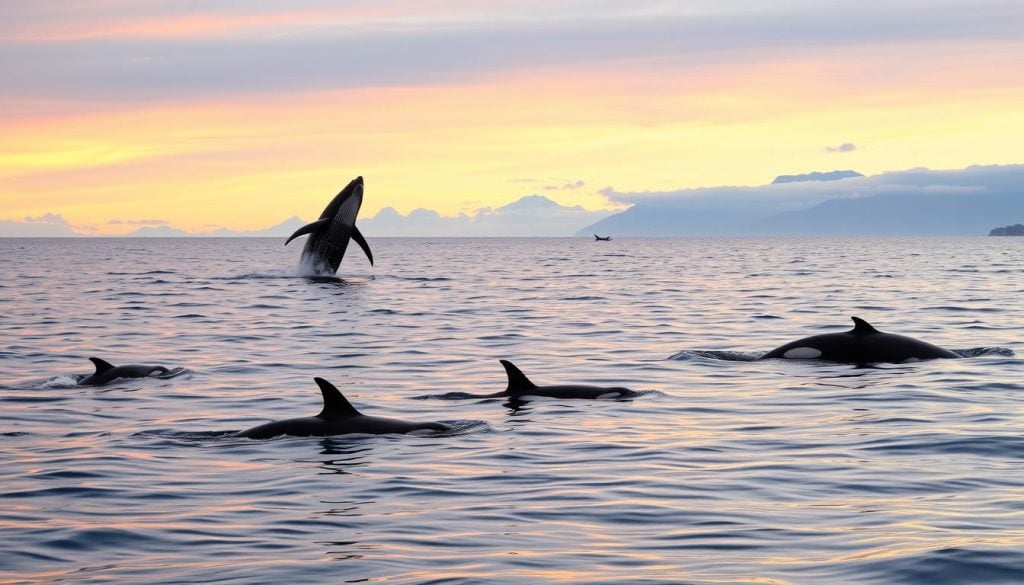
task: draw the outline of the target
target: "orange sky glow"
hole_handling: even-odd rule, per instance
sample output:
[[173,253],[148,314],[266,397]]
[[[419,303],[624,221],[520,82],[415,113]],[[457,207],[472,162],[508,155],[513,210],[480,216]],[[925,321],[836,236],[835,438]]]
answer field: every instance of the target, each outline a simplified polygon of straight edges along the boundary
[[[375,9],[331,11],[312,1],[276,12],[134,13],[111,2],[93,4],[77,18],[40,11],[17,15],[2,29],[1,73],[15,81],[0,91],[0,220],[59,213],[82,234],[118,234],[134,227],[109,222],[158,218],[187,231],[265,228],[293,215],[312,219],[331,195],[357,174],[366,177],[365,217],[389,205],[404,213],[421,206],[449,215],[507,203],[537,192],[563,203],[597,210],[615,207],[598,190],[653,191],[726,184],[763,185],[779,174],[851,168],[866,174],[911,167],[962,168],[970,164],[1024,163],[1024,42],[977,25],[979,33],[942,31],[921,38],[856,36],[836,42],[814,35],[794,47],[776,40],[680,45],[667,26],[664,41],[642,43],[647,15],[607,14],[598,25],[626,17],[638,34],[582,50],[577,42],[563,59],[555,34],[535,41],[552,43],[530,59],[516,57],[517,36],[562,25],[559,14],[495,36],[508,39],[509,49],[474,51],[489,42],[473,28],[491,29],[502,7],[445,14],[436,4],[386,3]],[[423,46],[444,22],[470,35],[433,55],[406,49],[405,30],[428,30]],[[309,53],[308,45],[344,37],[357,27],[378,26],[391,44],[360,54],[363,38]],[[193,43],[210,43],[233,55],[211,65],[193,60]],[[732,13],[715,15],[714,25],[729,31],[733,18],[747,23],[742,2]],[[232,43],[240,38],[246,48],[282,42],[250,59]],[[50,60],[84,51],[81,65]],[[108,60],[122,53],[127,74]],[[694,15],[673,14],[683,28]],[[856,145],[846,153],[834,151],[843,142]],[[578,181],[583,187],[554,189]]]

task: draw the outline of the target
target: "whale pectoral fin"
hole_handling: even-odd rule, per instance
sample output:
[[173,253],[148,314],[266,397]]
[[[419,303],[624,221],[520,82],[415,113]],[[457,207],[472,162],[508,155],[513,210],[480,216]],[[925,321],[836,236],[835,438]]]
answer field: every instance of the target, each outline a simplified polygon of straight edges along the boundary
[[366,240],[356,226],[352,227],[351,237],[362,249],[368,258],[372,266],[374,262],[372,253]]
[[311,233],[324,226],[330,221],[328,217],[323,219],[320,219],[304,226],[295,231],[288,239],[285,243],[286,246],[291,241],[297,237]]
[[324,402],[323,411],[318,415],[322,417],[333,417],[356,416],[360,414],[349,402],[334,385],[322,378],[315,377],[314,380],[320,388]]
[[114,368],[114,366],[108,362],[99,358],[91,357],[88,359],[95,365],[96,369],[96,374],[100,374]]
[[537,386],[526,377],[520,369],[510,362],[506,360],[499,360],[505,369],[508,377],[508,386],[505,393],[512,394],[520,394],[537,388]]
[[855,325],[854,329],[850,332],[862,335],[869,334],[878,333],[878,330],[861,318],[855,316],[851,317]]

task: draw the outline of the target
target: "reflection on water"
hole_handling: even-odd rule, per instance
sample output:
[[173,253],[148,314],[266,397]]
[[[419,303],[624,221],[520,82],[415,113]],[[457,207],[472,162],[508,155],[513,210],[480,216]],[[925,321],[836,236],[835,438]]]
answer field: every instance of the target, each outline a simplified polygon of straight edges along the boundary
[[[583,239],[373,240],[377,266],[345,261],[339,278],[313,280],[295,275],[298,252],[273,239],[158,239],[0,240],[0,418],[0,566],[12,581],[514,583],[1013,583],[1024,573],[1024,509],[1021,505],[1024,399],[1020,289],[1024,250],[1007,239],[763,240],[616,240],[599,244]],[[859,367],[837,364],[755,360],[766,351],[795,338],[842,329],[852,313],[893,331],[959,350],[966,359]],[[243,440],[230,436],[239,429],[320,409],[312,377],[328,377],[367,415],[446,422],[455,428],[443,436],[361,436]],[[630,401],[464,399],[505,389],[497,359],[528,362],[536,379],[643,390]],[[121,380],[101,389],[76,386],[91,354],[119,363],[164,363],[188,368],[177,377]]]

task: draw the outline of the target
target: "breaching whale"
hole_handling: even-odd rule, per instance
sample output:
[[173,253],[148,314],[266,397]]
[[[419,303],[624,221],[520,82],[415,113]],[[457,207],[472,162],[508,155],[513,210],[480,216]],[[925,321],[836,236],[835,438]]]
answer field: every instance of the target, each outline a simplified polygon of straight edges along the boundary
[[525,396],[533,396],[566,399],[599,399],[632,397],[638,395],[635,391],[622,387],[607,387],[587,385],[576,385],[572,384],[562,385],[539,386],[532,382],[517,366],[506,360],[500,360],[506,371],[508,378],[507,388],[503,391],[493,394],[468,396],[472,398],[491,398],[500,397],[519,398]]
[[822,334],[801,339],[781,346],[763,355],[760,359],[780,358],[785,359],[814,359],[853,364],[886,363],[899,363],[918,360],[961,357],[954,352],[910,337],[880,332],[867,322],[857,317],[851,317],[855,325],[852,330],[839,333]]
[[313,436],[327,436],[358,433],[369,434],[403,434],[421,430],[432,431],[448,431],[451,427],[437,422],[416,423],[395,419],[363,415],[356,410],[333,384],[317,376],[314,380],[322,391],[324,405],[322,411],[315,416],[289,419],[267,423],[236,433],[236,437],[259,439],[265,439],[283,435],[306,437]]
[[308,266],[317,274],[333,274],[337,272],[351,238],[364,250],[372,266],[373,262],[372,253],[366,240],[356,226],[355,222],[363,200],[364,179],[360,176],[353,180],[331,200],[322,213],[319,219],[296,230],[286,241],[285,246],[298,236],[309,235],[302,253],[301,261],[304,266]]
[[119,378],[136,378],[165,375],[171,372],[168,368],[157,365],[131,365],[115,366],[99,358],[91,357],[89,359],[95,366],[95,372],[78,381],[79,385],[101,386]]

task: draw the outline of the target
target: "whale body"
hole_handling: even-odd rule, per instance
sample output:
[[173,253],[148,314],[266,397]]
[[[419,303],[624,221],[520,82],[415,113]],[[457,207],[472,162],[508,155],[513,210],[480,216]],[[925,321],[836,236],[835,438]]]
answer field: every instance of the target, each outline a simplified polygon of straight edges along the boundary
[[906,336],[881,332],[864,320],[857,317],[851,317],[855,325],[853,329],[845,332],[816,335],[798,340],[779,347],[763,355],[760,359],[813,359],[854,364],[885,363],[900,363],[925,359],[960,358],[958,354],[935,345]]
[[404,434],[416,431],[447,431],[451,428],[441,423],[433,422],[418,423],[389,418],[377,417],[364,415],[357,411],[334,385],[318,376],[314,380],[320,388],[324,403],[322,411],[315,416],[289,419],[271,422],[236,433],[236,437],[259,439],[266,439],[284,435],[304,437],[317,436],[328,436],[359,433],[366,434]]
[[337,272],[350,240],[354,240],[362,249],[372,265],[373,257],[367,241],[355,225],[356,218],[362,204],[364,183],[360,175],[353,180],[331,200],[322,213],[319,219],[296,230],[286,241],[285,246],[298,236],[309,235],[302,253],[301,260],[302,266],[309,266],[317,275],[332,275]]
[[508,397],[515,398],[527,396],[547,397],[565,399],[599,399],[633,397],[639,393],[625,387],[605,387],[601,386],[572,384],[540,386],[532,382],[517,366],[506,360],[499,360],[507,372],[508,384],[504,391],[493,394],[470,396],[474,398]]
[[132,365],[114,366],[108,362],[99,358],[92,357],[88,359],[95,365],[95,372],[78,381],[79,385],[101,386],[119,378],[136,378],[165,375],[171,371],[167,368],[157,365]]

